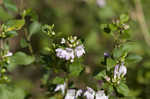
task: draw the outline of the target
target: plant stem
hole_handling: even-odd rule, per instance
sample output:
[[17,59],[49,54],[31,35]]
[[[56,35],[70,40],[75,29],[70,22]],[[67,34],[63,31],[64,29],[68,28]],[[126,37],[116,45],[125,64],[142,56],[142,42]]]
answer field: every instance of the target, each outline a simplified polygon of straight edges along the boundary
[[3,49],[3,40],[1,38],[0,43],[0,49]]
[[[33,54],[33,52],[32,47],[30,43],[28,43],[28,48],[31,54]],[[28,38],[27,29],[23,29],[25,30],[25,36],[27,41],[30,42],[30,39]]]
[[133,0],[135,1],[136,13],[137,21],[138,21],[140,26],[145,40],[148,46],[150,46],[150,36],[147,25],[145,20],[143,11],[142,7],[141,2],[140,0]]

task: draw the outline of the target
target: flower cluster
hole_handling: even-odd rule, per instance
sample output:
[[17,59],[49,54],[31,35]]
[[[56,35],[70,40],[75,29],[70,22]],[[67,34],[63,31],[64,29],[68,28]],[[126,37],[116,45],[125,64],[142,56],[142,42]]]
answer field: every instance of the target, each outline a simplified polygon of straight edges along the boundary
[[[93,98],[98,99],[108,99],[108,96],[106,96],[103,90],[100,90],[96,92],[91,88],[89,87],[88,86],[84,92],[82,89],[75,90],[77,89],[68,89],[66,95],[65,94],[65,99],[77,99],[79,96],[83,96],[87,98],[85,99],[95,99]],[[58,85],[57,86],[55,90],[55,92],[61,90],[63,95],[64,95],[66,87],[66,83]]]
[[87,89],[84,94],[84,97],[85,95],[87,99],[94,99],[94,97],[97,97],[95,99],[108,99],[108,96],[105,95],[104,90],[100,90],[96,92],[91,88],[89,87],[87,87]]
[[119,80],[120,80],[120,78],[125,76],[127,72],[127,70],[126,65],[125,67],[123,62],[120,66],[118,63],[115,67],[114,72],[113,82],[115,82]]
[[56,51],[56,56],[62,59],[69,60],[72,62],[73,62],[75,57],[80,58],[84,53],[85,55],[85,52],[83,44],[81,44],[79,40],[78,41],[76,36],[74,37],[71,36],[70,38],[69,36],[67,40],[63,38],[62,37],[61,44],[66,46],[64,47],[66,48],[60,47],[62,48],[58,48],[54,51]]

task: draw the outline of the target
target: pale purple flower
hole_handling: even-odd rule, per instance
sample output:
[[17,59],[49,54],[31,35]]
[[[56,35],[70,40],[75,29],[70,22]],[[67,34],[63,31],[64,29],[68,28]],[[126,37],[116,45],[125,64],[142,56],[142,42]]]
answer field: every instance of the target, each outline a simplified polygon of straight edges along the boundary
[[75,53],[78,58],[82,56],[84,54],[85,54],[84,46],[82,45],[80,45],[75,48]]
[[104,90],[99,90],[101,91],[97,91],[96,94],[96,99],[108,99],[108,96],[105,95]]
[[68,88],[67,93],[65,97],[65,99],[76,99],[76,90],[74,89],[69,89]]
[[118,63],[115,67],[114,72],[114,78],[115,80],[118,76],[119,74],[119,67]]
[[118,64],[115,66],[114,73],[114,79],[119,78],[119,80],[121,76],[125,76],[127,72],[127,68],[125,67],[123,63],[122,63],[120,67]]
[[76,99],[79,95],[80,97],[83,92],[80,88],[76,93]]
[[4,57],[8,57],[13,55],[13,53],[12,52],[8,52],[5,56],[4,54]]
[[92,88],[88,87],[87,88],[87,89],[85,93],[84,92],[84,97],[85,95],[87,99],[94,99],[95,95],[95,92]]
[[63,37],[61,40],[61,44],[64,44],[66,41]]
[[123,63],[122,64],[119,69],[120,76],[125,76],[127,72],[127,68],[125,67]]
[[62,84],[57,85],[54,91],[56,92],[57,91],[62,91],[63,96],[65,94],[66,84],[66,83]]
[[66,50],[65,50],[61,48],[58,48],[54,51],[56,51],[56,56],[60,58],[64,58],[68,55],[67,54]]
[[100,7],[104,7],[106,4],[106,0],[96,0],[98,6]]
[[109,57],[110,56],[108,52],[107,54],[105,51],[104,55],[105,57]]
[[73,49],[69,48],[66,48],[65,50],[61,48],[58,48],[54,51],[56,51],[56,56],[63,59],[68,60],[70,60],[72,63],[74,59],[74,53]]

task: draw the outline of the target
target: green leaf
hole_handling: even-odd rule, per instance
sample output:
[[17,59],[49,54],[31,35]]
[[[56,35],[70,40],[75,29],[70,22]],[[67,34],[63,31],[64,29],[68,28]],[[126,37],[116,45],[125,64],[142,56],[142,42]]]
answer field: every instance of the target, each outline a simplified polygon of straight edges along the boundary
[[20,20],[11,20],[6,23],[7,29],[7,31],[19,30],[20,29],[24,26],[25,22],[26,21],[22,19]]
[[4,5],[8,10],[16,12],[18,11],[18,9],[15,3],[11,2],[14,0],[3,0]]
[[15,31],[7,31],[9,32],[5,32],[7,38],[8,37],[12,37],[17,36],[18,33]]
[[129,42],[127,43],[122,46],[122,50],[126,51],[127,52],[131,52],[129,51],[135,50],[136,46],[136,44],[137,43]]
[[16,65],[28,65],[34,62],[35,58],[36,57],[30,56],[22,52],[18,52],[14,54],[11,58],[11,62]]
[[115,48],[113,52],[113,57],[116,59],[120,58],[123,54],[124,52],[125,51],[121,49],[123,48]]
[[138,83],[145,84],[146,83],[145,78],[143,75],[144,75],[144,71],[143,70],[139,70],[137,74],[137,79]]
[[109,24],[109,27],[111,31],[116,31],[117,30],[117,26],[113,24]]
[[112,94],[114,91],[113,85],[109,85],[107,91],[108,89],[108,94]]
[[149,60],[145,60],[143,64],[144,68],[149,69],[150,69],[150,61]]
[[80,72],[83,70],[83,66],[78,62],[75,62],[71,64],[70,63],[69,68],[70,76],[74,76],[75,77],[79,76]]
[[123,32],[121,36],[121,38],[126,40],[130,39],[131,36],[130,35],[128,31],[129,30],[125,30],[121,31]]
[[64,78],[59,77],[55,77],[52,82],[54,84],[63,84],[64,82]]
[[38,20],[38,16],[35,11],[31,9],[28,9],[24,11],[22,15],[24,19],[25,16],[30,16],[31,17],[30,21],[37,21]]
[[150,72],[146,72],[145,75],[146,82],[150,82]]
[[5,84],[1,85],[0,86],[0,99],[25,99],[26,94],[24,89],[14,86],[10,85],[12,86],[4,85]]
[[123,83],[120,83],[116,88],[118,93],[123,94],[121,95],[128,96],[129,94],[129,89],[127,85]]
[[109,58],[107,60],[107,70],[109,70],[113,68],[116,64],[116,63],[113,59]]
[[20,42],[20,46],[23,48],[27,47],[28,45],[27,41],[23,38],[22,38]]
[[126,59],[128,62],[135,63],[140,62],[142,59],[142,57],[138,55],[134,54],[130,54]]
[[1,7],[0,8],[0,20],[5,21],[12,18],[12,16],[8,13]]
[[29,33],[29,38],[35,33],[39,32],[41,28],[40,29],[41,25],[39,22],[35,21],[29,26],[29,31],[30,35]]
[[106,93],[111,95],[114,91],[113,85],[112,85],[109,83],[103,83],[101,87],[106,91],[108,92]]
[[106,75],[106,70],[102,70],[104,71],[99,72],[94,78],[98,80],[102,80]]
[[122,14],[120,17],[120,21],[123,23],[128,21],[129,20],[129,16],[125,14]]

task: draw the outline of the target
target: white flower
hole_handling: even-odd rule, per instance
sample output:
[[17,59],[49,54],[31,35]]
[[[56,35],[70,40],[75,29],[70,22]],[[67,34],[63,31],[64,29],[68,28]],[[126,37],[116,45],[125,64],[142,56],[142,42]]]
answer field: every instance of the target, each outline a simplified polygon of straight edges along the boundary
[[74,89],[69,89],[68,88],[67,93],[65,97],[65,99],[76,99],[76,90]]
[[8,57],[13,55],[13,53],[12,52],[8,52],[5,56],[4,54],[4,57]]
[[98,6],[100,7],[104,7],[106,5],[106,1],[104,0],[98,0],[96,1]]
[[97,91],[96,94],[96,99],[108,99],[108,96],[106,96],[103,90],[99,90],[101,91]]
[[61,44],[64,44],[66,41],[63,37],[61,40]]
[[84,46],[82,45],[80,45],[75,48],[75,53],[78,58],[82,56],[84,54],[85,54]]
[[87,90],[84,94],[84,97],[85,95],[87,99],[94,99],[95,93],[95,92],[92,88],[88,87],[87,86]]
[[83,92],[80,88],[76,93],[76,99],[79,95],[80,97]]
[[57,85],[57,86],[54,91],[56,92],[57,91],[62,91],[63,96],[65,94],[66,84],[66,83],[63,84],[61,84]]

